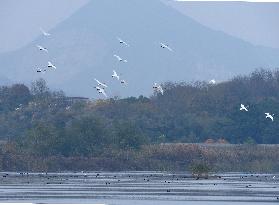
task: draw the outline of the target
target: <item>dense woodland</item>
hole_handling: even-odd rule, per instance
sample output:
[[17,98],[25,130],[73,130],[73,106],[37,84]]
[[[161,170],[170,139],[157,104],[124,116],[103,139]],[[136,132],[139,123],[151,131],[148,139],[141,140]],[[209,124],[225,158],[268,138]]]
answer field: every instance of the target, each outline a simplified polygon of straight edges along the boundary
[[[279,71],[258,70],[246,76],[238,76],[228,81],[215,84],[210,84],[206,82],[178,83],[172,83],[168,82],[162,85],[164,89],[164,95],[156,93],[149,97],[140,96],[121,99],[116,97],[104,100],[89,100],[66,97],[63,92],[54,92],[49,89],[43,79],[34,82],[30,88],[22,84],[0,87],[0,139],[3,140],[2,153],[13,153],[17,155],[34,156],[42,158],[59,157],[65,158],[76,157],[92,157],[103,156],[107,154],[116,155],[136,151],[141,152],[144,147],[157,145],[163,143],[198,143],[211,139],[215,140],[222,139],[232,144],[279,144],[279,120],[279,76]],[[275,113],[274,122],[265,118],[264,112]],[[249,106],[249,112],[239,110],[241,103]]]

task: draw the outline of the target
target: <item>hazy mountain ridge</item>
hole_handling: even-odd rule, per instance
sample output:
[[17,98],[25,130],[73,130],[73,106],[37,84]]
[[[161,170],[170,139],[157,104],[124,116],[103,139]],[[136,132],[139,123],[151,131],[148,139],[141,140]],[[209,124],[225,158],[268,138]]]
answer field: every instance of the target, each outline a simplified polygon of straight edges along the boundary
[[[234,75],[247,73],[258,67],[279,67],[279,50],[256,46],[218,31],[215,31],[201,25],[170,7],[157,0],[151,1],[128,0],[110,1],[106,0],[102,1],[94,0],[49,32],[53,35],[49,38],[42,36],[29,45],[17,51],[1,55],[0,60],[2,65],[1,74],[15,81],[29,82],[40,77],[46,78],[52,88],[65,90],[68,94],[95,97],[99,97],[93,88],[94,84],[93,78],[97,78],[112,86],[108,91],[109,95],[131,96],[129,95],[151,94],[153,82],[201,80],[209,80],[214,77],[217,81],[224,80]],[[35,72],[36,66],[46,66],[48,59],[57,66],[57,70],[41,75]],[[120,83],[112,80],[111,75],[114,68],[128,83],[128,87],[121,88]],[[160,48],[159,42],[166,42],[174,49],[173,53]],[[115,53],[128,60],[128,64],[123,64],[116,61],[112,55]],[[132,45],[127,48],[120,45],[117,41],[117,35]],[[37,50],[36,43],[49,48],[49,54],[42,53]]]

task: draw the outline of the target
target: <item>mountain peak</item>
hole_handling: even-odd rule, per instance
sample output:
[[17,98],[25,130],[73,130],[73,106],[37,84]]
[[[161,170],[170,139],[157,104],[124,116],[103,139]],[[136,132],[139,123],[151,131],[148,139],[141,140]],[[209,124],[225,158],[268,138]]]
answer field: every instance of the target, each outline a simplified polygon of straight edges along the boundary
[[[234,75],[247,73],[258,67],[275,67],[279,65],[279,54],[278,50],[254,46],[237,38],[210,29],[198,23],[158,0],[149,1],[133,0],[103,1],[93,0],[50,32],[52,34],[49,39],[42,36],[27,46],[15,52],[0,56],[0,60],[3,67],[2,74],[15,81],[28,82],[41,77],[45,78],[52,88],[65,90],[67,94],[97,98],[101,97],[94,89],[94,77],[108,84],[107,92],[110,97],[117,95],[121,97],[127,96],[150,95],[153,91],[152,86],[154,82],[179,81],[206,80],[214,79],[221,80],[227,79]],[[53,62],[58,68],[54,71],[50,71],[43,75],[34,72],[36,67],[43,67],[47,66],[47,61]],[[120,83],[111,78],[113,69],[129,84],[123,87]],[[36,50],[36,44],[44,45],[49,51],[49,55]],[[130,43],[130,47],[125,47],[118,42],[117,36]],[[170,52],[159,45],[163,42],[173,48],[174,52]],[[129,61],[126,63],[118,62],[115,58],[114,53]]]

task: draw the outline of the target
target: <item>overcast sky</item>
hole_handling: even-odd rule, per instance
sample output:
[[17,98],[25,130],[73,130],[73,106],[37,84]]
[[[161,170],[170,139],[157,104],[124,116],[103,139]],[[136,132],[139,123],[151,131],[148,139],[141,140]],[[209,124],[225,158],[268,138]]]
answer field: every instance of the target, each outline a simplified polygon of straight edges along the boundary
[[46,30],[50,29],[54,27],[60,22],[68,17],[87,2],[90,0],[0,0],[0,26],[1,30],[0,35],[0,52],[3,52],[16,49],[28,43],[41,33],[40,32],[39,28],[42,27]]
[[223,31],[234,36],[238,37],[258,45],[262,45],[279,48],[279,3],[259,3],[237,2],[174,2],[170,4],[183,13],[193,18],[199,22],[205,25],[214,29]]
[[[254,44],[262,45],[279,48],[279,3],[264,3],[218,2],[174,2],[170,4],[183,13],[193,18],[203,24],[216,30],[220,30],[248,41]],[[0,35],[0,52],[4,52],[17,49],[31,41],[40,34],[39,28],[42,27],[47,30],[52,28],[75,12],[78,9],[86,4],[89,0],[19,0],[0,0],[0,26],[1,30]]]

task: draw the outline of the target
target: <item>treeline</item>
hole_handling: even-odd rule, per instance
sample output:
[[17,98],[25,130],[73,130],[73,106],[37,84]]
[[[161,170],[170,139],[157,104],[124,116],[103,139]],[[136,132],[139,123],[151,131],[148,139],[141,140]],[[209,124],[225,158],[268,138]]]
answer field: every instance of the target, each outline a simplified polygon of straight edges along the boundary
[[[31,88],[21,84],[0,87],[0,139],[15,143],[18,151],[40,157],[58,156],[69,157],[86,157],[99,156],[103,154],[130,150],[140,150],[142,145],[176,142],[194,143],[203,142],[208,139],[218,140],[223,139],[229,143],[266,144],[274,144],[279,143],[279,126],[277,118],[279,114],[279,71],[258,70],[246,76],[238,76],[228,81],[215,84],[210,84],[206,82],[182,83],[166,83],[162,85],[164,89],[164,95],[154,93],[150,98],[142,96],[119,99],[117,97],[105,100],[89,100],[66,97],[63,92],[53,92],[47,86],[44,80],[40,79],[32,84]],[[249,105],[249,112],[240,112],[240,103]],[[265,117],[264,112],[274,113],[274,123]]]

